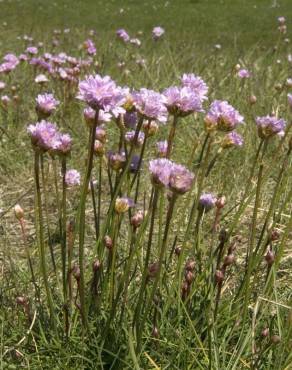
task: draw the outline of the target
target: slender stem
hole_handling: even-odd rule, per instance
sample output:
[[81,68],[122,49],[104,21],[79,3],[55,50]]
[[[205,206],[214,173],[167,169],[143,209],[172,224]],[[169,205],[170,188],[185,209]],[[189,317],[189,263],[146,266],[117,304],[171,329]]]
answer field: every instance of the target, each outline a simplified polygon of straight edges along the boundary
[[168,138],[167,149],[166,158],[170,158],[172,150],[174,138],[175,136],[176,128],[178,120],[178,116],[176,115],[174,115],[173,118],[172,126],[171,127]]
[[42,275],[46,293],[50,314],[51,321],[54,329],[56,329],[56,323],[57,323],[55,314],[51,292],[49,285],[48,275],[47,271],[45,251],[44,234],[43,222],[42,205],[41,193],[40,184],[40,178],[39,169],[40,155],[38,151],[35,151],[34,171],[35,179],[36,197],[37,207],[38,237],[38,241],[40,257],[40,268]]
[[92,125],[89,137],[88,153],[86,173],[84,179],[80,198],[79,213],[79,257],[80,279],[80,289],[79,293],[80,297],[81,312],[83,325],[87,330],[89,329],[88,324],[87,312],[85,298],[85,289],[84,266],[84,252],[85,230],[85,214],[86,200],[88,192],[88,188],[92,171],[94,150],[95,136],[96,129],[98,121],[98,116],[99,112],[96,110],[95,123]]

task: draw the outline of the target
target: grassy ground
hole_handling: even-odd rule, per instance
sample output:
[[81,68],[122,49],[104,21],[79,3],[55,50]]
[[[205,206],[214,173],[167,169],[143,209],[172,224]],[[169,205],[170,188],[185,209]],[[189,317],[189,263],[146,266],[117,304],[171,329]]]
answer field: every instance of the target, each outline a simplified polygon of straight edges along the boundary
[[[5,130],[0,143],[0,306],[1,313],[0,342],[1,368],[62,369],[100,369],[104,363],[104,369],[208,369],[288,369],[291,364],[291,289],[291,233],[287,233],[291,212],[291,156],[288,162],[274,211],[269,220],[284,235],[282,260],[269,293],[265,295],[267,271],[265,261],[260,262],[251,283],[254,289],[248,309],[248,323],[243,328],[244,339],[240,340],[240,330],[237,325],[241,312],[236,306],[229,305],[245,273],[245,261],[254,211],[254,196],[250,201],[233,236],[237,241],[237,262],[230,270],[224,290],[219,322],[211,345],[204,333],[208,324],[206,310],[204,275],[199,275],[191,306],[182,308],[169,292],[172,285],[166,283],[161,296],[163,304],[158,311],[160,337],[153,340],[151,320],[147,321],[142,354],[136,355],[134,348],[135,339],[130,329],[131,307],[127,305],[127,321],[112,328],[110,345],[101,353],[101,332],[107,313],[107,308],[97,317],[92,318],[94,329],[89,340],[83,336],[77,309],[74,313],[71,336],[67,342],[50,334],[46,309],[34,310],[28,322],[25,312],[14,302],[17,296],[26,295],[33,300],[32,289],[18,224],[14,217],[13,206],[19,202],[25,209],[29,243],[34,261],[37,267],[36,231],[34,225],[34,186],[32,153],[26,131],[27,124],[35,121],[35,97],[42,89],[32,82],[35,74],[32,68],[24,65],[11,76],[0,76],[9,86],[4,92],[12,96],[10,87],[15,85],[21,102],[15,109],[1,110],[1,125]],[[228,200],[226,214],[221,226],[228,228],[235,213],[234,207],[241,198],[259,142],[254,124],[255,116],[276,113],[289,121],[289,111],[287,107],[287,93],[292,91],[285,83],[291,75],[291,66],[287,59],[292,47],[280,37],[277,30],[277,16],[287,16],[288,32],[285,37],[291,37],[290,20],[292,9],[290,0],[233,0],[116,1],[70,0],[52,2],[3,0],[0,4],[0,57],[9,52],[22,53],[25,43],[16,37],[27,34],[44,43],[44,51],[52,51],[53,29],[71,28],[71,33],[59,36],[60,44],[53,52],[66,52],[71,55],[83,55],[78,46],[87,39],[90,28],[98,32],[92,38],[97,44],[96,69],[100,74],[110,74],[119,84],[139,88],[143,86],[159,90],[178,82],[182,72],[192,72],[200,75],[208,83],[210,100],[226,99],[244,115],[246,124],[239,130],[246,140],[243,148],[224,153],[206,182],[204,190],[225,195]],[[75,99],[65,102],[63,96],[63,84],[52,80],[47,87],[63,102],[53,118],[73,137],[73,148],[69,166],[83,172],[86,155],[87,134],[82,117],[82,107]],[[258,238],[270,206],[288,144],[277,152],[279,141],[272,142],[262,164],[269,175],[263,182],[256,234]],[[195,158],[204,139],[203,116],[189,117],[181,122],[175,142],[173,159],[194,168],[190,157],[193,150]],[[54,190],[51,164],[47,160],[45,167],[48,185],[48,224],[45,228],[57,255],[60,250],[56,205],[52,195]],[[121,27],[126,28],[132,35],[141,38],[142,48],[130,47],[126,48],[115,40],[115,30]],[[94,243],[94,221],[92,215],[92,205],[88,201],[85,255],[90,260]],[[178,220],[185,226],[185,213],[188,206],[184,199],[178,203],[177,216],[171,231],[171,243],[176,235],[181,235]],[[166,125],[150,142],[150,147],[145,156],[145,163],[154,156],[156,140],[165,138],[169,129]],[[276,346],[261,337],[261,330],[268,326],[272,333],[281,336],[282,342]],[[237,79],[234,66],[237,62],[252,72],[252,79],[244,81]],[[203,246],[209,246],[212,216],[207,215],[201,237]],[[151,29],[159,24],[166,29],[165,37],[155,44],[151,38]],[[76,214],[78,194],[72,191],[68,201],[68,213],[71,218]],[[56,304],[61,307],[60,291],[51,270],[50,282],[54,288]],[[110,146],[117,142],[117,129],[112,124],[108,129]],[[135,297],[140,281],[138,275],[136,284],[130,285],[129,296]],[[173,278],[177,262],[171,260],[167,278]],[[141,183],[147,194],[148,176],[142,176]],[[146,68],[140,68],[135,61],[142,58],[146,60]],[[103,200],[104,213],[101,220],[106,218],[107,194]],[[215,361],[210,365],[208,351],[214,351]],[[255,106],[248,103],[251,95],[258,97]],[[191,235],[186,248],[190,251],[195,233]],[[126,248],[126,236],[121,235],[121,243]],[[255,364],[257,349],[261,356],[259,362]],[[125,67],[121,70],[116,64],[125,61]],[[251,185],[254,192],[257,183],[254,177]],[[214,44],[221,44],[221,50],[214,50]],[[182,311],[175,311],[177,303]],[[126,226],[122,234],[127,234]]]

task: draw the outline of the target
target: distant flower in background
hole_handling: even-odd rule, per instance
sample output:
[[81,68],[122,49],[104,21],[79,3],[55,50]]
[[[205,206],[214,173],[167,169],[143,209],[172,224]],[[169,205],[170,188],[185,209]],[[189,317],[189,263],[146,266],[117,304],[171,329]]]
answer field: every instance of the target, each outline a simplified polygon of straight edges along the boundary
[[29,47],[24,51],[27,53],[32,55],[36,55],[38,52],[38,48],[33,46]]
[[120,29],[116,31],[116,34],[118,38],[124,42],[128,42],[130,41],[130,37],[128,33],[123,29]]
[[142,46],[141,45],[141,41],[137,38],[133,38],[131,39],[130,40],[130,44],[134,45],[138,47]]
[[174,86],[166,89],[163,93],[166,100],[165,105],[167,108],[169,113],[175,115],[183,117],[195,112],[203,112],[202,103],[201,99],[191,88],[187,86],[181,87]]
[[0,91],[5,89],[6,85],[7,84],[1,81],[0,82]]
[[44,74],[40,74],[35,77],[35,82],[39,84],[44,84],[48,82],[49,81],[47,77]]
[[65,178],[65,182],[68,187],[71,187],[80,185],[80,174],[77,170],[73,169],[66,171]]
[[154,40],[157,40],[162,37],[165,32],[165,31],[162,27],[158,26],[156,27],[154,27],[152,31],[152,36]]
[[238,125],[243,123],[244,118],[240,115],[238,111],[231,106],[227,101],[223,101],[215,100],[211,105],[207,114],[205,118],[205,126],[207,131],[211,131],[217,129],[223,131],[231,131],[235,129]]
[[36,99],[36,108],[38,115],[42,118],[46,118],[50,116],[56,109],[56,108],[59,104],[59,101],[54,98],[53,94],[39,94]]
[[239,134],[235,132],[231,132],[231,133],[226,134],[222,141],[220,145],[224,148],[234,147],[238,147],[242,146],[244,142],[242,136]]
[[197,76],[191,73],[192,74],[184,74],[181,78],[182,85],[188,87],[195,93],[196,93],[202,102],[208,99],[207,95],[208,91],[208,86],[200,76]]
[[241,69],[237,72],[237,76],[242,79],[246,79],[251,77],[251,73],[246,69]]
[[[90,126],[95,122],[96,111],[93,109],[89,107],[88,107],[83,110],[83,112],[84,118],[87,124]],[[104,123],[110,121],[112,116],[111,115],[110,113],[106,113],[101,109],[99,110],[98,119],[98,124]]]
[[[126,142],[130,143],[132,144],[134,140],[135,134],[135,130],[133,130],[125,133],[125,138]],[[145,135],[143,132],[139,132],[136,145],[137,144],[139,146],[143,144],[144,143]]]
[[267,115],[268,116],[261,117],[257,117],[256,119],[256,123],[258,130],[259,137],[263,139],[267,139],[268,138],[276,135],[283,136],[284,134],[284,130],[286,126],[286,122],[284,119],[280,119],[275,116],[271,116]]
[[90,39],[89,39],[84,42],[84,48],[86,49],[88,54],[91,55],[96,55],[96,48],[94,42]]
[[209,212],[213,207],[214,209],[217,199],[218,198],[211,193],[204,193],[199,197],[198,209],[205,212],[205,213]]

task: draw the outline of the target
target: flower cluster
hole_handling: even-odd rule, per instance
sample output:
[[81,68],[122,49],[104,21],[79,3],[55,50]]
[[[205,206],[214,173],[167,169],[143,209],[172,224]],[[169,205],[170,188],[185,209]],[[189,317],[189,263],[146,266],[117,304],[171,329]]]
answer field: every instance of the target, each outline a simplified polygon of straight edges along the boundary
[[261,117],[257,117],[256,119],[256,123],[258,130],[258,134],[260,138],[265,139],[276,135],[283,136],[284,134],[284,130],[286,125],[286,121],[284,119],[280,119],[275,116],[271,116],[267,115],[268,116]]
[[162,37],[165,32],[165,31],[162,27],[158,26],[156,27],[154,27],[152,31],[152,36],[154,40],[157,40]]
[[185,167],[181,165],[175,163],[165,158],[155,159],[149,162],[149,168],[153,185],[160,187],[165,187],[177,194],[183,194],[191,189],[194,178],[194,174]]
[[39,94],[36,99],[36,110],[40,118],[46,118],[50,116],[56,109],[57,105],[59,105],[59,101],[54,98],[53,94]]
[[143,88],[138,91],[132,93],[133,101],[134,106],[139,113],[144,117],[151,120],[156,120],[160,122],[165,123],[167,119],[167,110],[165,106],[166,101],[164,96],[161,94],[152,90],[147,89]]
[[215,100],[211,105],[209,110],[205,118],[205,126],[207,131],[212,131],[217,129],[223,131],[231,131],[235,129],[239,124],[243,123],[244,118],[240,115],[238,111],[230,105],[227,101],[223,101]]

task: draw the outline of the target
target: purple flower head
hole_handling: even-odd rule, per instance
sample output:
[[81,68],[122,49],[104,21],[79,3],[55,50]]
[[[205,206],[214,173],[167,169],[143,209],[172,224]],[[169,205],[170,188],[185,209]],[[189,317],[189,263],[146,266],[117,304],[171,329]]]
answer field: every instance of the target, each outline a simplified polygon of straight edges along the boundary
[[[94,124],[95,120],[96,111],[89,107],[86,107],[83,112],[84,118],[86,122],[89,126],[93,124]],[[101,109],[98,114],[98,124],[109,122],[111,119],[111,114],[105,112]]]
[[75,169],[71,169],[71,170],[66,171],[65,178],[65,182],[68,187],[70,187],[80,185],[80,173],[76,170]]
[[221,145],[223,148],[236,147],[242,146],[244,142],[242,136],[234,131],[233,132],[226,134],[222,141]]
[[19,61],[24,62],[28,60],[29,59],[27,55],[25,54],[20,54],[18,58],[19,58]]
[[112,112],[115,116],[120,113],[125,112],[121,106],[125,103],[126,99],[125,94],[125,89],[118,87],[114,81],[108,76],[102,77],[99,75],[94,76],[89,76],[84,80],[79,83],[79,93],[77,96],[77,98],[84,101],[92,108],[96,110],[101,109],[107,112]]
[[130,41],[130,37],[127,32],[123,29],[118,29],[116,32],[117,37],[124,42],[128,42]]
[[235,129],[237,125],[243,123],[244,118],[240,115],[238,111],[233,108],[228,102],[224,101],[215,100],[211,105],[209,110],[205,118],[206,130],[211,131],[217,129],[223,131],[231,131]]
[[162,27],[158,26],[156,27],[154,27],[152,31],[152,36],[154,40],[158,40],[165,32],[165,31]]
[[201,101],[207,100],[208,86],[200,76],[197,76],[193,74],[183,74],[182,78],[181,79],[182,85],[188,87],[199,97]]
[[[135,131],[136,130],[132,130],[125,133],[125,138],[126,142],[133,144],[134,143]],[[139,146],[143,145],[145,137],[145,135],[144,133],[140,131],[138,134],[136,145]]]
[[84,42],[84,46],[87,51],[88,54],[91,55],[96,55],[96,48],[94,42],[91,40],[89,39]]
[[124,213],[126,212],[131,208],[135,206],[135,204],[133,200],[127,197],[119,197],[121,198],[117,198],[115,202],[115,211],[120,214],[120,213]]
[[39,115],[43,118],[45,118],[49,116],[54,112],[56,108],[59,103],[59,101],[54,98],[53,94],[48,94],[44,93],[46,94],[39,94],[36,99],[36,109]]
[[287,96],[288,100],[288,103],[291,109],[292,109],[292,94],[288,94]]
[[97,126],[96,131],[95,138],[103,143],[105,143],[106,139],[106,132],[103,126]]
[[172,169],[170,174],[169,183],[169,188],[175,193],[179,194],[183,194],[191,189],[194,179],[195,175],[191,172],[185,167],[181,165],[174,163],[173,162]]
[[238,77],[242,79],[246,79],[251,77],[251,73],[246,69],[240,69],[237,74]]
[[175,87],[170,87],[164,91],[164,95],[166,99],[165,104],[170,114],[171,114],[183,117],[195,112],[203,112],[202,103],[200,98],[191,88],[187,86],[183,87],[177,87],[173,86]]
[[54,147],[56,138],[58,135],[58,130],[55,124],[44,120],[40,122],[36,123],[36,125],[29,125],[27,129],[29,135],[30,135],[32,143],[34,146],[39,148],[40,150],[45,151],[52,149]]
[[156,143],[157,147],[157,150],[159,157],[166,157],[168,147],[168,143],[167,140],[163,140],[165,141],[160,141]]
[[166,103],[165,97],[161,94],[152,90],[149,90],[145,88],[141,88],[138,92],[134,92],[132,95],[133,99],[133,103],[137,111],[147,119],[156,120],[165,123],[167,119],[167,110],[165,106],[165,101]]
[[114,152],[110,151],[108,154],[108,158],[109,164],[112,169],[116,171],[118,171],[122,168],[123,168],[126,161],[126,157],[124,152],[118,153],[120,152]]
[[16,55],[15,55],[11,53],[7,54],[3,57],[3,60],[7,63],[11,63],[16,65],[19,64],[19,60]]
[[198,209],[205,212],[205,213],[209,211],[215,206],[217,199],[213,194],[209,193],[204,193],[199,197]]
[[72,140],[69,134],[65,134],[57,133],[54,140],[53,139],[52,147],[51,149],[53,153],[59,154],[61,155],[65,155],[69,153],[71,149]]
[[25,51],[27,53],[32,55],[36,55],[38,52],[38,48],[36,47],[30,46],[32,47],[28,47]]
[[153,185],[163,187],[168,187],[169,183],[169,180],[172,168],[173,162],[167,159],[163,158],[161,159],[155,159],[150,161],[149,164],[149,169],[151,174],[151,178]]
[[0,91],[5,89],[6,85],[3,81],[0,81]]
[[260,138],[265,139],[271,137],[275,135],[283,136],[285,127],[286,126],[286,122],[284,119],[280,119],[274,116],[272,116],[266,115],[268,116],[261,117],[257,117],[256,120],[256,124],[258,129],[258,133]]
[[141,45],[141,41],[137,38],[132,38],[134,39],[130,39],[130,44],[134,45],[138,47],[142,46]]

